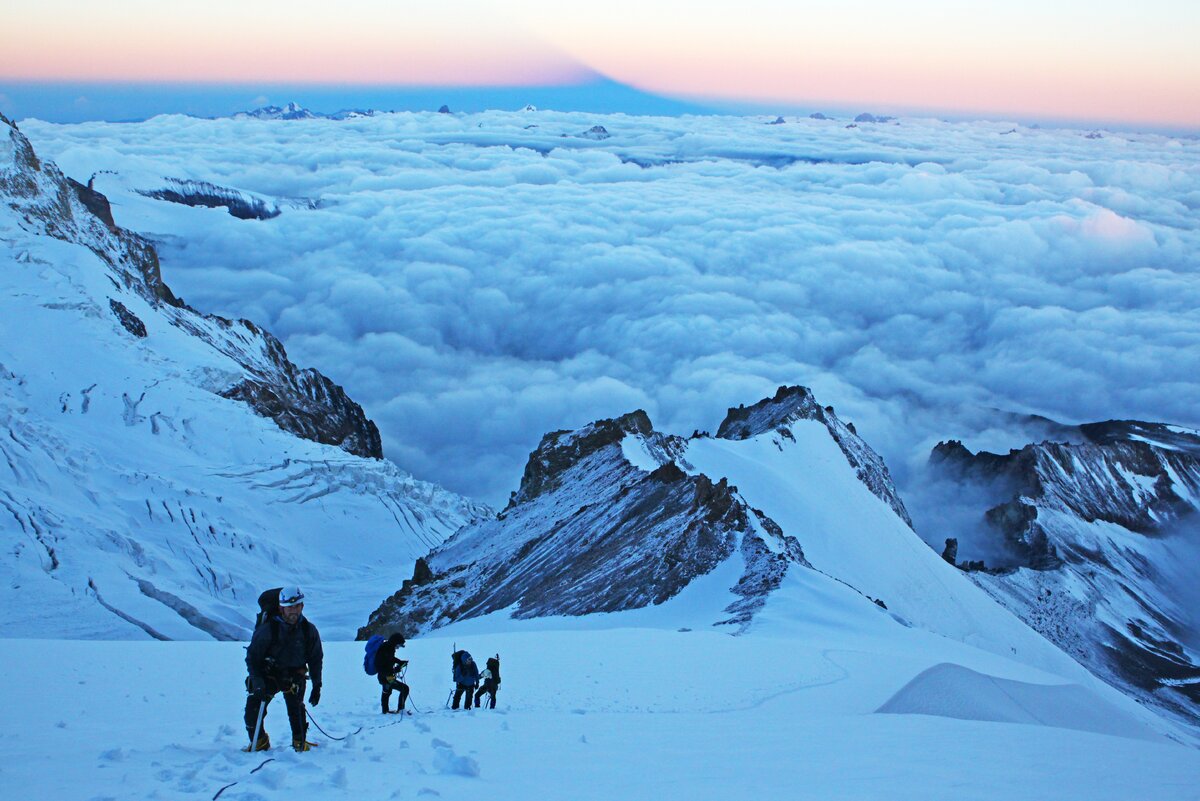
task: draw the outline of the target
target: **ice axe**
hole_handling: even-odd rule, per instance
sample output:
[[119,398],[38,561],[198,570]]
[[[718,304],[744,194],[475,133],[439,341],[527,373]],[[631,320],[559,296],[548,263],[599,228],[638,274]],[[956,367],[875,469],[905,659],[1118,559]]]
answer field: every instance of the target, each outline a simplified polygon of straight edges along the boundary
[[264,697],[260,702],[254,734],[250,742],[248,751],[253,752],[255,748],[262,730],[262,722],[264,717],[266,704],[266,700]]

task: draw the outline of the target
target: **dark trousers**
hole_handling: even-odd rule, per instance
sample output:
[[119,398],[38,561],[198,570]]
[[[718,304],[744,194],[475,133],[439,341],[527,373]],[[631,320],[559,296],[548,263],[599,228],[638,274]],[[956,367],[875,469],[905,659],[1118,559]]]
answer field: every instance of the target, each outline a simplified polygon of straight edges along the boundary
[[[267,679],[266,685],[262,694],[252,693],[247,697],[244,719],[249,737],[253,739],[260,703],[264,701],[268,705],[277,693],[283,692],[288,717],[294,742],[304,740],[307,732],[307,723],[303,698],[307,683],[304,678],[299,678],[295,684],[288,682],[286,685],[275,679]],[[266,715],[267,710],[264,708],[263,723],[263,731],[265,731]]]
[[481,699],[485,693],[490,696],[489,708],[494,709],[496,704],[496,694],[499,688],[496,684],[489,682],[485,682],[478,690],[475,694],[474,702],[477,707],[482,708]]
[[399,695],[398,700],[397,712],[403,711],[405,707],[407,698],[409,694],[409,688],[407,684],[394,677],[383,677],[379,677],[381,688],[381,702],[382,712],[387,713],[389,710],[390,699],[393,689],[398,691]]
[[471,684],[456,684],[456,687],[453,700],[452,709],[458,709],[464,692],[466,696],[464,709],[472,709],[472,704],[475,691],[475,685]]

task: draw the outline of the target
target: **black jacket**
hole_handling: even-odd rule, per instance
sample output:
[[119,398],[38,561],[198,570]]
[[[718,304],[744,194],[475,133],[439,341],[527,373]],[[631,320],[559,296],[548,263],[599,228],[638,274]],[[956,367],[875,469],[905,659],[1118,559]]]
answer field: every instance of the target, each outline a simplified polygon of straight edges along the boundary
[[379,648],[375,655],[375,663],[377,675],[381,683],[389,676],[397,674],[407,661],[396,658],[396,646],[390,646],[385,641]]
[[273,618],[256,629],[247,650],[246,661],[251,681],[256,683],[263,682],[268,678],[284,677],[307,668],[314,686],[322,684],[323,650],[319,632],[313,624],[302,615],[295,625],[289,625],[279,617]]

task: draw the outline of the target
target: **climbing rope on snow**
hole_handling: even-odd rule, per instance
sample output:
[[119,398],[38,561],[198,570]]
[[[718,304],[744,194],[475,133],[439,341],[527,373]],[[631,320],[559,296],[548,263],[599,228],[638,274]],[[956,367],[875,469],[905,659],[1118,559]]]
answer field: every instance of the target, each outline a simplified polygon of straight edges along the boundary
[[[235,781],[222,787],[216,792],[212,798],[212,801],[216,801],[223,792],[229,788],[239,783],[238,781]],[[266,759],[250,772],[251,775],[255,773],[269,763],[275,760],[273,757]]]
[[312,717],[312,712],[309,712],[306,706],[304,712],[308,717],[314,726],[315,724],[318,731],[323,734],[331,740],[344,740],[357,734],[362,730],[361,726],[355,729],[348,734],[340,737],[336,737],[324,729],[320,727],[320,723],[317,723],[317,718]]

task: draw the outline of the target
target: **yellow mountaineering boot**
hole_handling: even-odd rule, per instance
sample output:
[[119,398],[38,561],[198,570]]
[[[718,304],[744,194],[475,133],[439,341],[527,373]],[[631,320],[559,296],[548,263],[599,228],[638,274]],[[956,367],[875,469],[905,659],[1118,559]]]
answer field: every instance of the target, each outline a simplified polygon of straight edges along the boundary
[[270,749],[270,742],[268,734],[264,731],[260,733],[260,735],[256,744],[252,748],[249,744],[241,750],[245,752],[258,751],[266,751]]
[[305,739],[297,740],[293,739],[292,744],[295,751],[300,752],[309,751],[318,747],[318,744],[304,740]]

